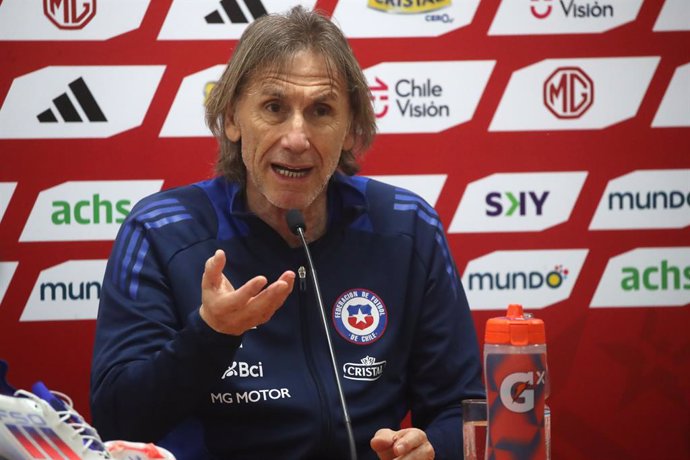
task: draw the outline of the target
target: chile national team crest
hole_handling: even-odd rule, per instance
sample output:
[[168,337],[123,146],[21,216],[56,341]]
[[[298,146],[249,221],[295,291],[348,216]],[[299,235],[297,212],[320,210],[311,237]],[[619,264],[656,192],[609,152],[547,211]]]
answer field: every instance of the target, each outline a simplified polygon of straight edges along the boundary
[[371,291],[363,289],[351,289],[340,295],[333,307],[333,321],[339,334],[349,342],[360,345],[366,345],[374,342],[382,336],[386,328],[387,322],[387,310],[382,300]]

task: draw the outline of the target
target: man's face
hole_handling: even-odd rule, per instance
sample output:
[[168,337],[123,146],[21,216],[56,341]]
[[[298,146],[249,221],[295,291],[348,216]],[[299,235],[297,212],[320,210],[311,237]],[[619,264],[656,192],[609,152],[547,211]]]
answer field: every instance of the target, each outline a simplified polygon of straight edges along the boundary
[[265,72],[252,76],[251,80],[226,118],[225,133],[232,142],[242,141],[242,158],[247,170],[247,196],[250,209],[255,212],[273,208],[306,210],[320,197],[324,197],[326,184],[337,167],[342,149],[352,149],[353,139],[350,128],[351,116],[347,94],[341,79],[330,80],[324,60],[319,55],[303,50],[286,66],[284,73]]

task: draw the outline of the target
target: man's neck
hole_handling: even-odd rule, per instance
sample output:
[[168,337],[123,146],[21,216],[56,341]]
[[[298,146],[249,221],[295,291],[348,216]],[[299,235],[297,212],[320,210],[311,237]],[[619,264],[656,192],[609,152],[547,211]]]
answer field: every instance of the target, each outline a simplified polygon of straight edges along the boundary
[[[295,236],[287,225],[286,216],[288,210],[279,208],[267,201],[262,195],[256,196],[248,190],[247,193],[247,204],[250,211],[256,215],[273,229],[292,247],[297,247],[301,244],[299,237]],[[305,239],[309,242],[315,241],[325,234],[327,225],[327,205],[326,192],[324,191],[306,209],[300,210],[303,214],[306,228],[305,235]]]

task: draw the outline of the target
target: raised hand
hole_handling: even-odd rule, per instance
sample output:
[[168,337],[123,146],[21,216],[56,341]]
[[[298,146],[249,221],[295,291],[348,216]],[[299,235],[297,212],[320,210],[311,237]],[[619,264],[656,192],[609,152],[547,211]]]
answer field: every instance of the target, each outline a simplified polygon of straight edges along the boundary
[[236,289],[222,272],[227,259],[223,250],[217,250],[213,256],[207,260],[201,284],[202,302],[200,309],[200,314],[203,320],[215,331],[226,334],[239,335],[252,328],[268,321],[283,304],[293,288],[296,273],[287,270],[274,282],[264,289],[268,281],[265,276],[256,276],[243,285]]

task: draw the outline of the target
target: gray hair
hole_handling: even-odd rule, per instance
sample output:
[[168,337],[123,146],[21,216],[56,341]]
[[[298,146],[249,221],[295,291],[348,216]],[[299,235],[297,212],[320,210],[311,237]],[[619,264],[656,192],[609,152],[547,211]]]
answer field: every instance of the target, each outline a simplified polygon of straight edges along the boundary
[[206,102],[206,122],[219,143],[219,153],[216,164],[216,172],[230,180],[244,183],[246,179],[246,170],[241,157],[241,139],[237,142],[230,141],[225,134],[225,118],[236,105],[241,93],[253,76],[266,71],[281,73],[297,53],[306,50],[324,57],[331,79],[342,78],[345,84],[351,115],[351,131],[355,140],[352,150],[342,150],[338,167],[344,174],[353,175],[359,170],[358,159],[372,143],[376,132],[376,127],[370,91],[365,77],[344,35],[335,24],[318,12],[310,12],[298,5],[284,14],[272,14],[261,17],[247,27],[228,63],[220,80],[212,89]]

